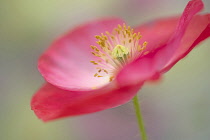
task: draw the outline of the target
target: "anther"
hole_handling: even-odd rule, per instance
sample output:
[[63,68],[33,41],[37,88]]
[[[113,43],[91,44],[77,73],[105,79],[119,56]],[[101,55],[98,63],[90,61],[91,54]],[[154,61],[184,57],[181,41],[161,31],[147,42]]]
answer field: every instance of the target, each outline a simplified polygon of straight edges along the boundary
[[93,76],[96,77],[102,77],[106,75],[104,74],[109,74],[110,78],[109,79],[110,83],[114,78],[114,73],[116,73],[116,69],[123,67],[126,64],[132,61],[138,57],[138,56],[146,54],[150,52],[146,51],[144,52],[148,43],[146,41],[139,45],[139,41],[142,37],[143,36],[139,33],[141,32],[135,33],[134,34],[134,30],[129,26],[126,26],[126,24],[120,25],[120,24],[115,28],[114,28],[112,32],[105,31],[107,32],[103,33],[99,34],[101,35],[96,35],[95,38],[99,41],[95,42],[97,43],[99,47],[95,46],[90,46],[93,51],[92,54],[97,57],[99,57],[100,58],[96,61],[90,61],[91,63],[95,65],[99,65],[101,67],[97,67],[97,73]]

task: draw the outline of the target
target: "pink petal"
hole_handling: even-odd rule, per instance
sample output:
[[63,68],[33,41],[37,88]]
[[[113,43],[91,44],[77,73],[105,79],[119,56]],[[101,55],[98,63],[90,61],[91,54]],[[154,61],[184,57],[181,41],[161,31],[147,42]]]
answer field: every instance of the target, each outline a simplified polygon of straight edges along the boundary
[[173,56],[176,55],[176,51],[183,47],[182,44],[184,38],[185,33],[187,37],[191,34],[191,30],[193,29],[194,31],[197,30],[194,34],[190,36],[193,38],[189,38],[193,41],[197,39],[196,36],[198,37],[206,27],[209,24],[206,22],[201,22],[201,26],[196,27],[194,22],[198,23],[199,19],[205,19],[205,17],[201,18],[198,17],[200,16],[195,16],[195,14],[202,10],[204,6],[201,0],[193,0],[189,2],[184,11],[180,19],[177,27],[174,34],[171,38],[169,42],[167,43],[165,47],[164,47],[159,51],[155,57],[156,61],[155,64],[158,70],[162,70],[165,65],[170,63],[172,61],[169,59],[173,59]]
[[96,45],[95,35],[99,35],[107,31],[112,31],[118,24],[122,24],[124,22],[120,19],[106,19],[94,21],[84,25],[78,27],[74,29],[54,42],[39,59],[38,66],[39,70],[45,79],[50,83],[57,86],[61,87],[65,89],[78,90],[89,90],[96,87],[101,87],[109,82],[109,77],[104,77],[97,78],[93,76],[97,71],[95,66],[89,62],[97,58],[91,54],[92,51],[90,47],[92,45]]
[[84,114],[91,113],[111,108],[116,107],[127,102],[133,98],[140,88],[142,84],[136,85],[129,87],[117,87],[117,86],[113,84],[109,84],[107,87],[92,91],[70,91],[61,89],[54,86],[48,83],[47,83],[36,93],[32,99],[31,104],[32,109],[38,117],[44,121],[48,121],[51,120],[68,116],[72,116]]
[[180,46],[171,59],[164,67],[162,70],[162,72],[166,72],[167,71],[173,66],[181,59],[185,57],[192,49],[202,41],[209,37],[210,35],[210,14],[208,14],[206,15],[198,16],[194,17],[194,18],[187,29],[187,30],[181,41],[181,42]]
[[[150,53],[139,58],[135,61],[128,65],[118,74],[117,79],[120,84],[125,85],[138,84],[136,83],[140,82],[158,77],[160,76],[160,71],[168,64],[172,63],[172,59],[178,54],[176,52],[182,47],[183,47],[182,43],[184,38],[185,39],[188,37],[187,34],[190,34],[192,29],[197,31],[191,36],[192,38],[192,43],[194,42],[205,29],[208,25],[209,24],[207,18],[207,16],[193,16],[203,8],[203,4],[202,1],[198,0],[194,0],[189,2],[184,11],[178,23],[178,25],[175,29],[173,23],[170,23],[174,20],[175,24],[177,22],[176,19],[171,19],[171,17],[167,23],[165,24],[170,28],[165,28],[165,30],[173,30],[171,31],[164,31],[161,35],[156,37],[161,40],[163,39],[166,42],[158,41],[158,43],[154,43],[149,47]],[[190,46],[185,45],[185,49],[181,49],[186,52]],[[197,27],[195,26],[198,21],[200,21],[201,19],[201,25]],[[154,31],[158,31],[159,29],[154,28],[153,27]],[[163,28],[159,25],[160,26],[155,26],[163,29]],[[155,40],[153,36],[151,36],[153,41],[154,40]],[[148,46],[149,44],[151,42],[148,42]],[[164,25],[163,23],[160,24]],[[174,32],[174,34],[171,33]]]
[[141,44],[145,41],[149,42],[148,43],[147,47],[145,51],[152,51],[160,47],[161,47],[167,43],[173,34],[175,30],[178,23],[180,17],[170,17],[168,18],[164,18],[155,20],[145,24],[138,26],[135,28],[134,29],[135,32],[140,32],[142,36],[141,41],[140,39],[140,44]]

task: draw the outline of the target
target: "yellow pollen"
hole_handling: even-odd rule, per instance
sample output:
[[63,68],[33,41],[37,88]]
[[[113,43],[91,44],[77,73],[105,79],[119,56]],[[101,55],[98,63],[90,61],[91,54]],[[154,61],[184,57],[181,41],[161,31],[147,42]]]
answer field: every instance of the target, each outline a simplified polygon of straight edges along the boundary
[[95,72],[94,77],[98,76],[98,73],[96,73]]
[[107,75],[108,73],[108,71],[104,69],[104,71]]
[[101,33],[101,35],[96,35],[95,38],[99,41],[95,42],[99,45],[97,46],[90,46],[93,51],[92,54],[98,58],[96,61],[89,61],[93,64],[101,67],[97,67],[98,71],[99,72],[95,73],[94,77],[100,77],[109,76],[109,80],[110,82],[114,79],[115,75],[118,71],[120,69],[125,65],[129,63],[137,58],[146,54],[149,53],[146,49],[148,42],[146,42],[140,43],[140,38],[141,40],[142,36],[139,32],[135,33],[133,29],[129,26],[127,26],[125,24],[121,25],[118,25],[116,29],[115,27],[112,32],[110,32],[106,31],[105,33]]
[[148,54],[149,52],[150,51],[146,51],[145,53],[144,51],[144,55]]
[[114,76],[112,76],[109,78],[109,82],[111,82],[114,78]]
[[92,87],[92,89],[97,89],[97,87]]

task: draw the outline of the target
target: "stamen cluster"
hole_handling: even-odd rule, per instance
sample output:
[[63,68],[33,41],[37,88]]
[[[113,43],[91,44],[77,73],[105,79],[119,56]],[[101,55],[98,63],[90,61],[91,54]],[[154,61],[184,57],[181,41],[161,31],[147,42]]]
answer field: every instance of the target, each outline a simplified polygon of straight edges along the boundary
[[124,23],[123,26],[120,25],[111,32],[113,33],[111,33],[107,31],[105,33],[101,33],[101,35],[94,36],[98,39],[97,43],[100,47],[95,46],[91,46],[92,50],[93,50],[92,54],[97,57],[100,58],[96,61],[89,61],[92,63],[99,66],[98,68],[97,66],[98,72],[93,76],[96,77],[103,77],[103,76],[108,74],[110,77],[110,81],[112,81],[116,72],[116,70],[118,70],[128,63],[132,61],[144,53],[145,48],[146,50],[147,42],[145,42],[141,45],[139,44],[139,40],[140,40],[142,36],[140,32],[136,33],[134,33],[134,31],[130,26],[126,26]]

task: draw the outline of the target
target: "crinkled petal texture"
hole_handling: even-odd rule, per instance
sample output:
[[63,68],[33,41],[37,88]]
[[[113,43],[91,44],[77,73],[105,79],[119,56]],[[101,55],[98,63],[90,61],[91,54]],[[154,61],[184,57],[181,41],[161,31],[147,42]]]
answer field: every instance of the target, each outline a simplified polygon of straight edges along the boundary
[[[143,36],[141,40],[149,42],[146,50],[150,53],[141,56],[134,61],[127,65],[120,71],[112,82],[108,82],[106,78],[96,78],[93,76],[95,72],[95,68],[89,61],[95,57],[91,54],[90,45],[94,45],[96,40],[94,36],[107,31],[111,32],[118,24],[122,24],[122,20],[116,19],[110,19],[95,21],[79,27],[68,33],[56,41],[52,45],[40,58],[38,66],[41,73],[47,82],[34,96],[31,103],[32,108],[38,117],[43,120],[47,121],[68,116],[72,116],[90,113],[118,106],[127,102],[134,97],[145,81],[157,78],[162,74],[167,71],[179,60],[185,56],[199,43],[210,35],[210,15],[196,15],[203,7],[203,3],[199,0],[191,0],[180,17],[175,17],[164,19],[160,19],[135,28],[135,32],[140,32]],[[92,87],[99,87],[93,91]]]
[[131,85],[136,83],[141,82],[146,79],[157,79],[160,75],[169,70],[174,64],[189,53],[196,45],[205,39],[210,36],[209,27],[210,29],[210,14],[202,15],[196,15],[203,7],[202,1],[198,0],[194,0],[189,2],[184,11],[181,17],[176,17],[167,19],[163,19],[151,22],[145,25],[136,28],[135,31],[140,31],[143,35],[142,40],[146,40],[148,43],[148,48],[144,51],[149,51],[148,54],[138,58],[137,60],[124,67],[118,75],[117,79],[120,84],[125,85]]

